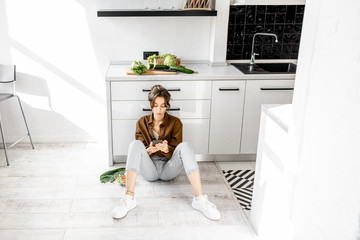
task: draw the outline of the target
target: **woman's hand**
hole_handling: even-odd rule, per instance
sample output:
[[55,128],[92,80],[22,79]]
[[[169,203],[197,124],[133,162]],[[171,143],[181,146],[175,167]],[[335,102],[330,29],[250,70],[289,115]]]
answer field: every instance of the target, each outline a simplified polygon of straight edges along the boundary
[[165,140],[161,143],[156,144],[156,145],[155,147],[159,150],[165,153],[168,153],[169,151],[168,144],[167,140]]
[[149,147],[146,149],[149,155],[158,151],[163,151],[161,152],[168,153],[169,151],[168,144],[167,140],[165,140],[161,143],[157,143],[154,147],[153,145],[153,142],[151,142]]
[[160,150],[156,148],[158,147],[153,146],[153,142],[151,142],[150,145],[146,150],[149,155],[158,151]]

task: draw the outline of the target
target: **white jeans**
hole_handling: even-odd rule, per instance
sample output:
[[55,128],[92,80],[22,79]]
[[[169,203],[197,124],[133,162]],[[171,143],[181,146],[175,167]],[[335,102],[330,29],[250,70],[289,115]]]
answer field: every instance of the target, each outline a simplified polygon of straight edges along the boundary
[[139,140],[135,140],[130,143],[129,150],[126,165],[126,170],[134,171],[141,175],[148,181],[154,181],[159,179],[167,181],[175,178],[181,172],[183,167],[184,167],[186,174],[188,175],[195,171],[200,171],[196,160],[195,159],[194,151],[189,143],[185,142],[180,143],[175,149],[172,156],[169,160],[165,157],[161,157],[154,155],[150,158],[143,143]]

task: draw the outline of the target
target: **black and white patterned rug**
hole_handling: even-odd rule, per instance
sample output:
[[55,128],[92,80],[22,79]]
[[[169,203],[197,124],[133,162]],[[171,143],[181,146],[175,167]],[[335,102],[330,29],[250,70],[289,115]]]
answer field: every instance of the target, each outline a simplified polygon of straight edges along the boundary
[[251,205],[253,188],[255,171],[253,170],[230,170],[224,171],[223,169],[223,173],[225,177],[233,191],[240,204],[242,208],[247,210],[251,210]]

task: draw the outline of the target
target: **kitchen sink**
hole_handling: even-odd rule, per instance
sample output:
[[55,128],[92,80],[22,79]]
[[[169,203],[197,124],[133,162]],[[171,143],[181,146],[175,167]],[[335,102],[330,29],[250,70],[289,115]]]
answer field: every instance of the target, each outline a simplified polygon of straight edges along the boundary
[[291,74],[296,73],[296,65],[293,63],[257,63],[253,65],[251,65],[248,63],[233,63],[231,64],[245,74]]

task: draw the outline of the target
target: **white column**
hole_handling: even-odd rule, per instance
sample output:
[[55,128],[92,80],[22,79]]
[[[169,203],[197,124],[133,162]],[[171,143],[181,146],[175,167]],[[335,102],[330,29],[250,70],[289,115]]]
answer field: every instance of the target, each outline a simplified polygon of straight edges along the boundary
[[215,4],[215,8],[217,11],[217,16],[212,19],[211,37],[210,42],[210,51],[209,60],[213,66],[222,66],[226,65],[227,40],[228,28],[228,23],[230,7],[230,0],[217,0]]

